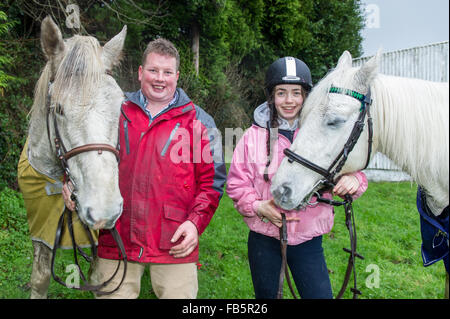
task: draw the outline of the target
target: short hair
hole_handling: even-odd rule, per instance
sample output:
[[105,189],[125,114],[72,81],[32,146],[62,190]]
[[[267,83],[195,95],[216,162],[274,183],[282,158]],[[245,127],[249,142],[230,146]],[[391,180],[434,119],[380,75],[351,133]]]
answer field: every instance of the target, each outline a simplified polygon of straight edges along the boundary
[[180,57],[178,51],[174,45],[173,43],[166,39],[162,38],[159,38],[150,42],[149,42],[143,54],[142,61],[142,66],[144,66],[145,65],[147,56],[151,53],[157,53],[161,55],[173,57],[176,59],[176,69],[178,72],[180,63]]

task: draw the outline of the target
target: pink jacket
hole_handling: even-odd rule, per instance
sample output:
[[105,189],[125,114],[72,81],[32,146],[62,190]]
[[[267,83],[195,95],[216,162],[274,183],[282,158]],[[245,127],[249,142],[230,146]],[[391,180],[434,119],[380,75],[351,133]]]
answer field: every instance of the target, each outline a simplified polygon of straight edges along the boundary
[[[269,222],[265,223],[255,214],[260,201],[271,199],[270,184],[264,181],[263,175],[267,159],[266,147],[267,129],[253,124],[244,134],[238,143],[234,152],[232,162],[228,173],[226,190],[229,196],[234,202],[235,207],[243,217],[250,230],[261,234],[279,239],[279,228]],[[287,228],[289,245],[296,245],[331,231],[334,220],[333,207],[327,204],[320,203],[315,206],[301,210],[283,211],[287,217],[298,217],[300,221],[288,221]],[[273,176],[284,157],[283,150],[292,144],[284,135],[278,134],[278,141],[273,148],[274,156],[268,171],[270,180]],[[358,198],[367,189],[368,183],[364,172],[357,172],[353,174],[359,180],[360,186],[353,198]],[[332,198],[331,193],[327,192],[323,197]],[[298,133],[296,129],[294,137]]]

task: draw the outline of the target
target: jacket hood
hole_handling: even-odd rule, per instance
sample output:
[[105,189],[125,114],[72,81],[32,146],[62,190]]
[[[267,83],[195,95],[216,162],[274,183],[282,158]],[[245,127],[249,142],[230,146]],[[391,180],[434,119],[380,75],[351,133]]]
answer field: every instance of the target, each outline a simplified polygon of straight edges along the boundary
[[[267,121],[269,121],[270,117],[270,110],[267,101],[257,107],[254,112],[254,120],[255,124],[261,127],[266,128],[267,128]],[[280,118],[278,118],[278,122],[279,124],[278,129],[292,131],[297,129],[298,127],[298,117],[294,122],[292,126],[291,126],[287,120]]]

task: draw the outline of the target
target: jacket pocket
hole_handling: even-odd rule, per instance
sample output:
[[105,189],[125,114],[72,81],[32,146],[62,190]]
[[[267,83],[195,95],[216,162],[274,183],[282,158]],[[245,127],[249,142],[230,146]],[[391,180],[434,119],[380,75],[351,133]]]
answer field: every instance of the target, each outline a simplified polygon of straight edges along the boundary
[[169,204],[164,204],[163,209],[163,217],[161,220],[161,234],[160,241],[159,245],[160,249],[169,249],[174,246],[179,244],[183,240],[182,236],[176,243],[171,243],[171,239],[177,229],[187,218],[187,213],[185,209]]

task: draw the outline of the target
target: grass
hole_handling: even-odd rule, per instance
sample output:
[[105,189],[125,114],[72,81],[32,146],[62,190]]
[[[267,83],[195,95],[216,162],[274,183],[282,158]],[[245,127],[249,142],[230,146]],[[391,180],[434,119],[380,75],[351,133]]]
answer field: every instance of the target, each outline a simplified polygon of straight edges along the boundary
[[[364,299],[443,299],[444,290],[445,270],[442,261],[424,269],[421,259],[419,217],[415,205],[416,185],[408,182],[382,183],[371,182],[365,194],[354,203],[358,235],[358,252],[364,256],[364,260],[357,260],[356,266],[358,279],[358,288],[362,291]],[[241,217],[236,211],[230,198],[224,195],[217,211],[210,224],[200,239],[200,255],[199,286],[198,299],[232,299],[237,298],[250,299],[254,297],[247,257],[247,243],[248,229]],[[29,286],[33,252],[27,229],[26,214],[20,194],[5,188],[0,194],[0,298],[29,298],[30,293]],[[338,292],[343,279],[349,255],[341,250],[349,245],[348,234],[344,224],[343,208],[335,208],[335,225],[332,231],[324,237],[323,243],[334,294]],[[49,290],[49,298],[58,299],[92,298],[92,293],[66,289],[52,280]],[[71,251],[59,251],[57,258],[56,270],[63,275],[65,266],[73,262]],[[140,298],[156,298],[152,291],[148,271],[143,275]],[[285,284],[285,298],[291,298],[289,290]],[[379,286],[374,286],[377,274],[379,279]],[[348,290],[343,298],[352,298]]]

